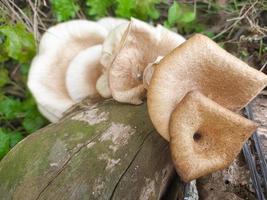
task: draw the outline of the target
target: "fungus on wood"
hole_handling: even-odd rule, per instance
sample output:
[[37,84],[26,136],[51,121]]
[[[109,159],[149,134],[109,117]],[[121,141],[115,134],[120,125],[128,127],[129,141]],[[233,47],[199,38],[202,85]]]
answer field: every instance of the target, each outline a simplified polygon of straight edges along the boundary
[[62,117],[63,112],[69,108],[75,103],[68,93],[65,82],[65,76],[69,65],[73,58],[81,51],[89,47],[100,44],[103,42],[108,33],[108,31],[103,27],[95,22],[84,20],[75,20],[59,24],[48,29],[42,38],[39,47],[39,51],[37,55],[34,59],[31,65],[28,80],[28,86],[36,100],[41,113],[51,121],[55,122]]

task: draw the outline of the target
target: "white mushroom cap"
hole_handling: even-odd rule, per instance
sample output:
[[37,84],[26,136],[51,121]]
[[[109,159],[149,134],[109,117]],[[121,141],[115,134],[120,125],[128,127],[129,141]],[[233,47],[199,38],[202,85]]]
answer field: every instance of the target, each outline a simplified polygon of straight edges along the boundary
[[106,17],[104,18],[103,18],[97,21],[97,23],[98,23],[104,27],[110,32],[111,31],[116,27],[122,24],[127,22],[129,20],[122,19],[120,18]]
[[[53,113],[58,119],[62,117],[62,113],[74,104],[74,102],[68,94],[65,84],[65,77],[68,66],[71,61],[80,51],[89,47],[103,42],[108,33],[107,30],[97,23],[84,20],[75,20],[56,25],[56,26],[49,28],[42,38],[40,43],[38,55],[34,59],[31,65],[28,80],[28,86],[36,100],[39,107],[41,107],[41,113],[51,121],[57,121],[46,113]],[[43,112],[45,110],[48,112]]]
[[103,73],[97,81],[97,83],[96,87],[98,92],[102,97],[106,98],[110,98],[111,96],[111,92],[109,87],[108,78],[108,73],[107,71],[111,65],[112,62],[119,49],[121,40],[123,35],[127,28],[129,24],[128,22],[124,22],[118,26],[113,29],[108,35],[103,44],[102,51],[101,60],[100,58],[100,63],[104,66]]
[[[160,26],[156,28],[144,22],[132,18],[130,23],[126,31],[125,31],[114,59],[113,59],[111,67],[109,69],[109,85],[112,93],[112,97],[116,100],[120,102],[135,104],[139,104],[143,102],[142,100],[145,96],[145,90],[142,79],[144,70],[148,64],[155,61],[158,56],[164,56],[185,41],[181,40],[181,36],[174,33]],[[177,38],[173,37],[176,35]]]
[[96,82],[100,75],[103,67],[100,63],[100,59],[102,47],[102,45],[95,45],[84,50],[79,53],[71,62],[67,70],[66,77],[66,84],[67,90],[71,98],[76,102],[80,101],[86,97],[90,96],[91,97],[95,97],[99,94],[96,89]]
[[53,113],[50,112],[46,109],[40,105],[38,105],[38,109],[40,113],[41,113],[45,116],[46,116],[47,119],[49,119],[49,121],[53,122],[57,122],[58,121],[58,117]]
[[103,44],[101,60],[100,61],[103,66],[107,69],[109,68],[119,49],[121,44],[122,37],[127,28],[129,24],[129,22],[125,22],[116,27],[110,32],[109,33]]
[[104,98],[110,98],[111,96],[111,92],[109,87],[108,78],[108,73],[105,71],[98,79],[96,83],[96,89],[100,95]]

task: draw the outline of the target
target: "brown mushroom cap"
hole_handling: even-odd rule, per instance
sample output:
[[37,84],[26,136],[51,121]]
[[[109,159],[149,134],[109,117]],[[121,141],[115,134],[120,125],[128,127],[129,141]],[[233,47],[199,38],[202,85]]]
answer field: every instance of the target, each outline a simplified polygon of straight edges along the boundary
[[224,50],[207,37],[200,34],[196,34],[162,59],[155,69],[148,90],[148,109],[151,120],[158,132],[167,140],[169,140],[169,132],[168,127],[171,114],[175,108],[186,94],[193,90],[197,90],[213,100],[222,106],[234,111],[240,110],[258,94],[267,84],[267,76],[260,72],[250,67],[245,63]]
[[[181,36],[174,33],[162,27],[158,29],[144,22],[132,18],[122,38],[120,47],[113,61],[109,70],[109,84],[113,98],[118,101],[127,103],[138,104],[142,103],[142,100],[145,95],[145,91],[142,78],[145,67],[150,63],[156,60],[157,56],[163,56],[168,53],[183,42],[185,41]],[[178,37],[174,39],[174,35]]]
[[170,124],[170,147],[176,170],[183,180],[187,182],[191,180],[195,179],[226,167],[233,161],[240,151],[244,143],[250,136],[257,126],[255,123],[225,108],[198,92],[193,91],[187,94],[177,106],[171,115]]

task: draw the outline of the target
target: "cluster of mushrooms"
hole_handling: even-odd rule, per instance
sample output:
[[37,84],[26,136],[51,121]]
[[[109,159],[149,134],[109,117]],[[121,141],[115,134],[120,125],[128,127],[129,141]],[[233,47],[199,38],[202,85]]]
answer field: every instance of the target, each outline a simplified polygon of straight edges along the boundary
[[95,97],[112,98],[119,102],[140,105],[147,97],[148,110],[152,123],[160,135],[169,142],[172,156],[176,170],[184,181],[189,181],[226,167],[231,163],[240,151],[243,144],[257,127],[257,124],[236,113],[249,103],[267,84],[267,76],[249,66],[224,50],[206,36],[197,33],[186,41],[182,36],[167,29],[160,25],[155,27],[133,18],[129,21],[111,18],[104,18],[96,22],[78,20],[62,23],[51,28],[44,34],[40,43],[38,54],[32,62],[29,76],[28,85],[37,102],[40,112],[52,122],[56,122],[68,108],[87,97]]

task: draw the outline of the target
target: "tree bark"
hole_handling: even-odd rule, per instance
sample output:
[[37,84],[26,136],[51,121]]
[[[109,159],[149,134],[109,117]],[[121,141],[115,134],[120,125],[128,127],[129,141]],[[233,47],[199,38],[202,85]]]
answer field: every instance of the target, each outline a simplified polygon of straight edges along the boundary
[[138,106],[120,104],[109,100],[73,113],[64,118],[59,122],[46,127],[29,136],[13,148],[0,163],[0,199],[28,200],[39,199],[77,199],[158,199],[166,197],[170,199],[183,199],[183,185],[175,173],[171,160],[168,145],[155,131],[150,121],[145,104]]

